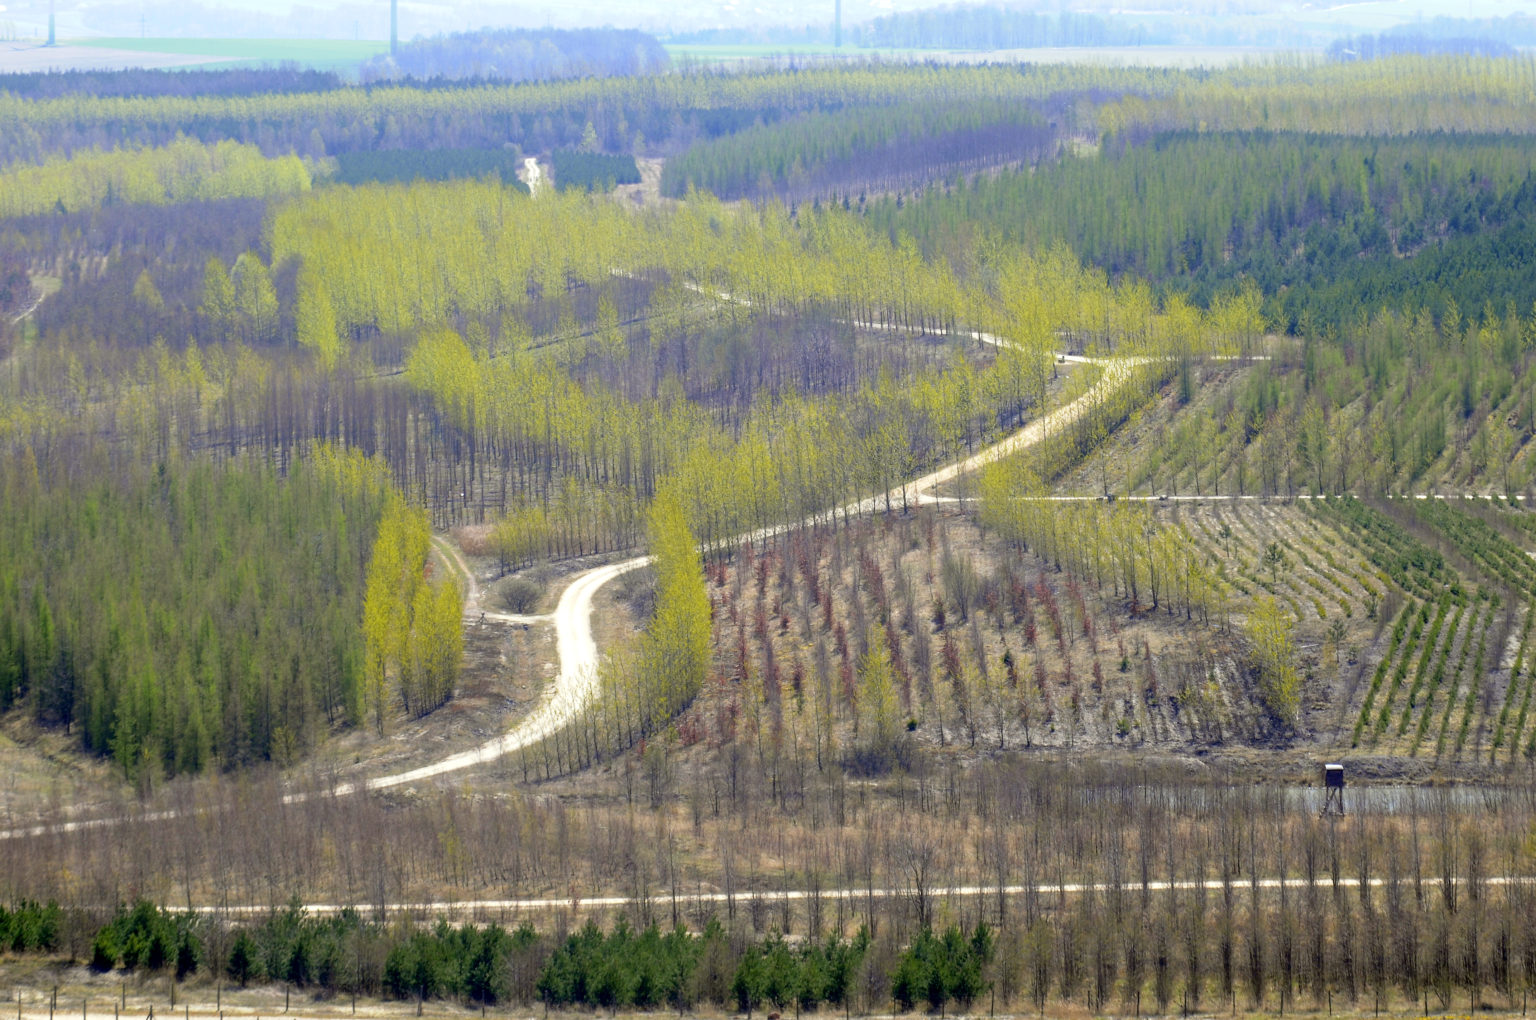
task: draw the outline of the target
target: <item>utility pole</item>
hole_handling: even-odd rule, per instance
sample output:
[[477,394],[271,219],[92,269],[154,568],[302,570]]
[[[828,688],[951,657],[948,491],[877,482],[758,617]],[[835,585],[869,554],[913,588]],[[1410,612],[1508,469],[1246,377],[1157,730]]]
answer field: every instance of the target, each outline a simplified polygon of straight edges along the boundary
[[55,0],[50,0],[49,9],[48,32],[48,39],[46,44],[49,48],[56,46],[55,4]]

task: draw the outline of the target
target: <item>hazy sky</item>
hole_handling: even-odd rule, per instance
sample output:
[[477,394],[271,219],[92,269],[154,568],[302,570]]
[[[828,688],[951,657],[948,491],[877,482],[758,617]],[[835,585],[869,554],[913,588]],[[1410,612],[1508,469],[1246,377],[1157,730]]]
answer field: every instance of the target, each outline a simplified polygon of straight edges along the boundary
[[[830,22],[833,0],[520,0],[508,3],[487,3],[480,0],[401,0],[401,35],[406,38],[491,25],[524,27],[594,25],[685,30],[709,26],[796,25]],[[384,38],[388,32],[387,0],[208,0],[179,3],[166,0],[57,0],[60,35],[138,35],[141,24],[146,35],[244,35]],[[1421,17],[1503,15],[1517,12],[1536,13],[1533,0],[1377,0],[1361,3],[1236,0],[1028,0],[1007,5],[1051,12],[1062,9],[1137,12],[1159,10],[1212,12],[1239,11],[1272,15],[1285,6],[1296,19],[1349,31],[1376,30]],[[47,0],[0,0],[0,32],[8,25],[23,38],[46,24]],[[844,0],[843,13],[846,24],[865,20],[888,11],[940,6],[940,0]]]

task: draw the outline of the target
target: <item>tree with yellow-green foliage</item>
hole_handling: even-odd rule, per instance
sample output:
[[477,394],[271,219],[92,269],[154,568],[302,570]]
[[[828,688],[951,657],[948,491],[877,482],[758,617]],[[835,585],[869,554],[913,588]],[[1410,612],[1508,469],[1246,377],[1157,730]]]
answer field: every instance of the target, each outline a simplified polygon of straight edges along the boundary
[[202,301],[197,311],[208,327],[209,335],[222,339],[229,339],[233,336],[236,310],[234,287],[227,268],[218,257],[210,257],[205,264],[202,291]]
[[641,717],[652,721],[647,730],[658,720],[666,720],[689,703],[698,693],[709,670],[712,614],[699,551],[681,504],[667,493],[655,500],[649,515],[648,531],[656,576],[655,612],[640,651],[640,672],[649,688]]
[[317,362],[324,371],[330,372],[345,354],[345,346],[338,331],[334,308],[326,285],[319,275],[308,269],[299,273],[295,312],[296,339],[300,345],[312,351]]
[[279,310],[275,291],[267,267],[255,252],[246,252],[239,256],[231,273],[234,295],[234,309],[243,340],[249,343],[270,343],[276,336]]
[[433,584],[418,584],[411,606],[411,621],[405,649],[400,662],[400,684],[402,704],[408,714],[422,716],[445,704],[451,697],[459,674],[463,651],[463,607],[462,594],[453,580],[445,579]]
[[1253,649],[1254,662],[1257,670],[1260,697],[1271,714],[1286,727],[1294,729],[1299,721],[1301,686],[1301,677],[1295,665],[1295,649],[1291,634],[1293,623],[1271,595],[1253,601],[1250,609],[1247,630]]
[[858,706],[856,755],[868,771],[884,771],[894,764],[900,734],[899,713],[894,670],[884,626],[876,624],[869,627],[866,651],[860,660],[858,670]]
[[367,571],[363,612],[365,696],[377,730],[383,733],[387,709],[390,673],[396,677],[401,704],[408,713],[422,715],[440,706],[451,696],[462,656],[462,594],[451,580],[429,585],[423,576],[430,545],[430,534],[425,511],[411,507],[396,493],[386,505]]
[[56,156],[39,166],[13,165],[0,173],[0,217],[14,217],[61,209],[72,212],[113,202],[144,203],[153,205],[235,197],[264,197],[291,194],[309,190],[312,180],[303,160],[291,155],[268,159],[257,146],[225,141],[208,146],[191,139],[179,138],[164,147],[77,151],[68,157]]

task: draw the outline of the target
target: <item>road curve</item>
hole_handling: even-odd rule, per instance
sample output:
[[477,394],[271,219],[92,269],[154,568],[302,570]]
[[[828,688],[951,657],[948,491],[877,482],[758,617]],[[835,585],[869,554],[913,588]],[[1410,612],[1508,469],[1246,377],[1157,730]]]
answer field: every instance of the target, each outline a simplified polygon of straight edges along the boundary
[[[356,783],[348,782],[333,788],[338,797],[362,790],[384,789],[485,764],[544,739],[575,717],[598,691],[598,653],[590,622],[596,594],[611,581],[651,562],[644,556],[592,569],[576,577],[562,594],[554,614],[560,670],[549,692],[535,710],[506,733],[475,748],[425,766]],[[1031,445],[1062,429],[1107,392],[1124,381],[1132,367],[1145,359],[1121,359],[1103,363],[1106,369],[1094,386],[1075,400],[1035,420],[1007,438],[972,455],[886,493],[860,500],[837,510],[846,516],[877,512],[885,505],[901,503],[904,494],[918,493],[918,502],[938,502],[928,490]],[[757,530],[740,539],[760,541],[803,525],[798,523]],[[539,619],[486,613],[484,617],[522,623]],[[305,797],[294,793],[285,799],[290,802]],[[1093,359],[1073,357],[1072,362],[1085,363]]]
[[[562,594],[554,614],[560,671],[549,693],[533,711],[508,732],[477,747],[417,768],[356,783],[341,783],[331,792],[338,797],[362,790],[384,789],[488,763],[551,735],[577,715],[598,690],[598,652],[591,625],[594,597],[611,580],[649,563],[649,557],[640,557],[595,568],[577,576]],[[289,794],[284,802],[303,800],[304,794]]]

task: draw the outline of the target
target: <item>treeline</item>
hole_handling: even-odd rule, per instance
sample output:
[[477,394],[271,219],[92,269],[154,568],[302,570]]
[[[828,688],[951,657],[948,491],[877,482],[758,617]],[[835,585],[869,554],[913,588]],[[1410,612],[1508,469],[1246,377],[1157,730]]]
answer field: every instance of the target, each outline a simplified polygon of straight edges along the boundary
[[4,456],[0,507],[0,710],[23,708],[39,722],[77,733],[84,749],[111,758],[129,779],[271,760],[292,762],[333,728],[358,722],[367,706],[362,631],[364,571],[389,482],[382,466],[352,455],[318,455],[290,465],[286,477],[257,462],[164,459],[153,465],[116,458],[89,443],[46,446],[40,456],[26,445]]
[[522,166],[522,153],[519,149],[491,148],[464,149],[403,149],[347,152],[336,156],[337,171],[333,179],[338,183],[356,185],[372,182],[393,182],[408,183],[415,180],[435,181],[478,178],[493,174],[506,186],[526,192],[526,187],[517,178],[518,169]]
[[988,50],[1054,47],[1135,46],[1149,41],[1146,28],[1121,19],[1068,11],[1049,14],[989,6],[961,5],[883,15],[845,30],[849,40],[858,46],[905,49],[971,49]]
[[25,99],[0,93],[0,161],[42,161],[52,154],[105,144],[166,145],[180,134],[206,142],[232,140],[258,145],[269,155],[295,151],[311,158],[365,150],[495,147],[509,143],[529,152],[580,147],[590,124],[602,152],[634,152],[639,134],[645,148],[673,149],[751,124],[766,111],[833,110],[849,104],[883,105],[924,99],[955,104],[967,99],[1038,100],[1064,93],[1166,92],[1181,78],[1175,71],[1085,66],[956,67],[915,65],[869,66],[766,71],[728,75],[703,72],[520,85],[378,86],[284,95]]
[[1506,15],[1483,17],[1439,15],[1433,18],[1393,26],[1378,34],[1384,37],[1474,38],[1499,40],[1517,47],[1529,46],[1536,42],[1536,17],[1523,13],[1514,13]]
[[1487,37],[1449,37],[1426,34],[1381,33],[1374,35],[1351,36],[1336,40],[1328,46],[1326,52],[1332,59],[1344,61],[1369,60],[1405,54],[1424,56],[1465,55],[1485,57],[1513,57],[1517,52],[1511,44],[1503,39]]
[[360,70],[364,83],[406,77],[423,80],[444,79],[504,80],[518,82],[537,82],[563,79],[650,75],[668,70],[671,63],[665,50],[654,36],[641,31],[609,28],[545,29],[485,29],[416,39],[400,46],[396,54],[373,57]]
[[551,155],[551,166],[556,187],[561,190],[579,190],[591,192],[606,192],[621,184],[639,184],[641,179],[639,170],[633,155],[611,155],[567,149],[557,149]]
[[717,139],[698,143],[664,164],[661,193],[680,198],[691,188],[705,189],[725,199],[777,197],[789,203],[839,191],[909,186],[949,174],[1001,163],[1032,164],[1055,151],[1057,133],[1036,111],[1016,101],[975,101],[952,104],[922,102],[804,114],[754,126]]
[[293,155],[267,159],[256,146],[226,141],[206,146],[188,139],[179,139],[162,148],[77,152],[68,158],[56,157],[39,166],[14,165],[0,172],[0,218],[23,216],[52,210],[63,213],[121,202],[158,205],[241,197],[265,197],[298,194],[311,188],[310,172],[304,161]]
[[[1527,893],[1498,894],[1485,884],[1469,902],[1441,889],[1434,905],[1416,904],[1403,877],[1381,894],[1360,894],[1328,876],[1315,875],[1278,896],[1230,877],[1213,889],[1197,888],[1151,900],[1126,881],[1076,894],[1061,906],[998,932],[979,920],[972,930],[920,928],[905,946],[861,929],[853,939],[818,935],[793,944],[776,934],[754,939],[712,920],[696,935],[681,926],[664,933],[654,924],[636,932],[622,917],[606,934],[592,922],[561,939],[542,934],[526,921],[512,932],[498,924],[453,926],[442,920],[427,930],[387,929],[350,911],[328,919],[313,918],[292,905],[260,924],[227,929],[141,901],[119,913],[93,940],[92,965],[99,970],[173,972],[178,981],[207,970],[239,982],[275,980],[318,995],[348,993],[493,1006],[578,1006],[597,1009],[688,1010],[710,1005],[738,1009],[879,1011],[966,1010],[988,994],[995,1005],[1043,1010],[1051,1004],[1091,1009],[1322,1008],[1335,999],[1363,1009],[1429,1002],[1448,1010],[1460,999],[1489,1009],[1524,1001],[1536,976]],[[209,942],[230,948],[209,960]]]
[[1536,291],[1511,269],[1533,241],[1536,186],[1528,170],[1533,147],[1529,140],[1441,135],[1363,140],[1333,136],[1258,133],[1158,135],[1140,144],[1112,144],[1097,158],[1069,158],[1020,173],[978,176],[965,186],[934,190],[915,200],[880,199],[864,206],[866,217],[876,229],[909,233],[928,252],[943,251],[982,222],[1026,246],[1066,245],[1112,273],[1137,275],[1187,293],[1200,305],[1246,279],[1265,293],[1267,317],[1290,329],[1303,320],[1341,328],[1385,306],[1411,311],[1422,306],[1439,318],[1451,301],[1470,312],[1511,300],[1523,309],[1536,299]]
[[1530,105],[1536,89],[1531,67],[1536,58],[1523,54],[1515,57],[1443,56],[1405,55],[1369,61],[1334,61],[1322,56],[1245,65],[1207,76],[1186,76],[1163,94],[1131,93],[1103,104],[1093,116],[1104,136],[1129,132],[1258,130],[1376,136],[1394,136],[1438,132],[1477,134],[1529,134],[1536,130],[1536,109]]
[[70,96],[121,97],[286,94],[315,92],[342,87],[343,83],[336,74],[311,68],[255,68],[160,70],[144,69],[110,70],[71,70],[0,74],[0,92],[30,99],[49,99]]

